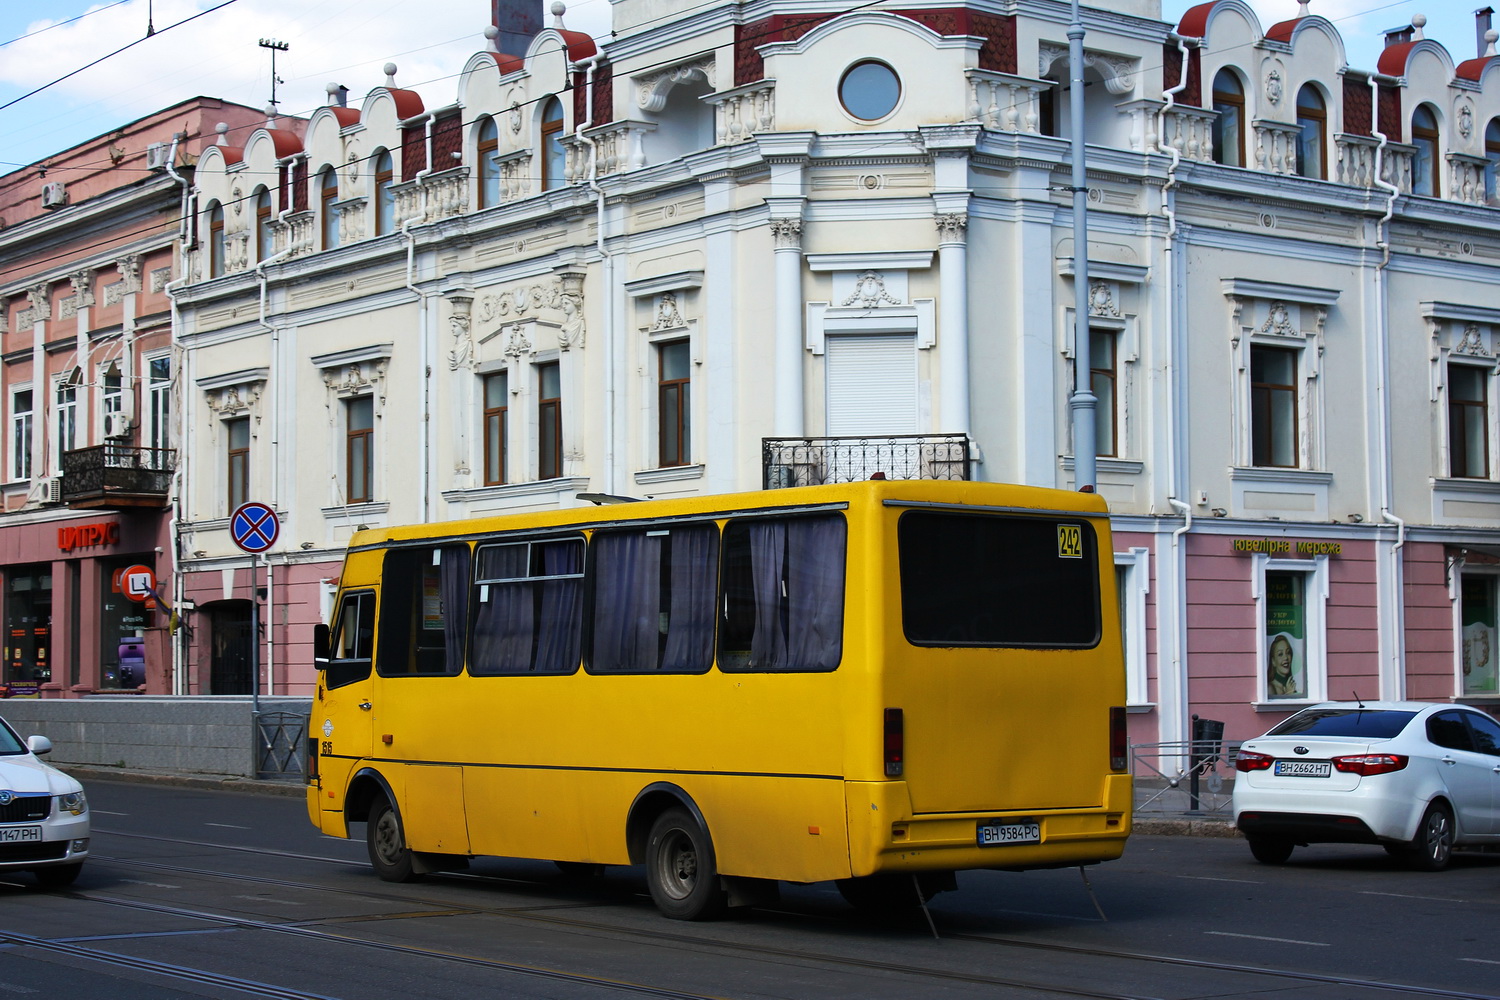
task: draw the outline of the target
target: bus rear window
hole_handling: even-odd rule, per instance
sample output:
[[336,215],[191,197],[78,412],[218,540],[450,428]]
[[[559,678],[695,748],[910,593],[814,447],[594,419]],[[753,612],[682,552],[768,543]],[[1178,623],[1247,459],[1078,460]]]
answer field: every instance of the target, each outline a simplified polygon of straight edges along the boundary
[[1083,519],[917,511],[909,511],[900,516],[898,535],[903,630],[913,645],[950,646],[1089,648],[1098,644],[1101,633],[1097,540],[1091,525]]

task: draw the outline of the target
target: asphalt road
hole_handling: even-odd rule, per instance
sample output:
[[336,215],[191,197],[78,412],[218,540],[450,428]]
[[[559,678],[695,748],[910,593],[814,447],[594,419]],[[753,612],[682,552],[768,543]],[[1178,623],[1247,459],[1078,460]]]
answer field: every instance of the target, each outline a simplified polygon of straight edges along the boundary
[[1286,867],[1260,866],[1239,839],[1136,836],[1122,860],[1087,870],[964,873],[957,891],[934,898],[929,915],[878,921],[853,912],[830,885],[785,886],[780,904],[707,924],[666,921],[651,907],[639,869],[608,869],[601,877],[567,877],[545,862],[480,859],[468,871],[397,886],[381,882],[369,870],[362,843],[324,837],[309,826],[301,799],[123,782],[92,781],[93,855],[71,892],[44,892],[26,875],[0,876],[0,994],[124,1000],[188,997],[489,998],[723,997],[734,998],[1206,997],[1263,998],[1500,997],[1500,855],[1461,855],[1451,870],[1433,875],[1408,871],[1375,847],[1300,849]]

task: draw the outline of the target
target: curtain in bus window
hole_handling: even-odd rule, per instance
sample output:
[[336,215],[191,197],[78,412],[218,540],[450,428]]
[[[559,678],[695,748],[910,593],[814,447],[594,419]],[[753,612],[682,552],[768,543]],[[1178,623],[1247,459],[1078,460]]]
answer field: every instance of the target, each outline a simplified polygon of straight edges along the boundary
[[595,592],[591,668],[602,672],[648,670],[657,668],[661,628],[660,615],[660,569],[662,536],[636,532],[594,535],[593,543],[595,554]]
[[527,574],[529,545],[489,546],[478,551],[479,567],[476,573],[476,598],[470,670],[474,673],[524,672],[531,669],[531,655],[534,642],[534,618],[531,588],[522,583]]
[[784,600],[786,594],[784,576],[787,527],[786,522],[760,522],[749,525],[752,574],[754,621],[749,668],[753,670],[778,670],[786,667]]
[[787,642],[789,663],[799,669],[827,670],[836,667],[841,656],[843,596],[843,581],[845,569],[844,522],[837,518],[810,518],[789,522],[789,540]]
[[462,671],[464,664],[464,642],[468,619],[469,549],[465,546],[450,546],[442,549],[440,588],[443,613],[443,627],[445,643],[445,665],[447,673],[456,674]]
[[540,603],[537,642],[534,669],[539,672],[567,673],[576,669],[581,659],[583,545],[575,540],[542,544],[542,572],[548,576],[574,574],[572,579],[546,580],[540,584]]
[[[842,625],[846,527],[841,517],[832,516],[732,524],[725,537],[725,618],[720,669],[746,669],[755,671],[828,670],[836,668],[842,655]],[[740,652],[747,638],[749,651]]]
[[667,635],[660,668],[670,671],[706,670],[713,657],[714,616],[717,576],[717,529],[711,525],[697,525],[672,530],[671,543]]

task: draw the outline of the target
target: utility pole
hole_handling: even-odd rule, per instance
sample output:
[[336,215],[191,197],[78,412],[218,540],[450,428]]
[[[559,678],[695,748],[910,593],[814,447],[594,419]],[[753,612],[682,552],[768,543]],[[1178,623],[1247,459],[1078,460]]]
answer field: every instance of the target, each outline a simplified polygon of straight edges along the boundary
[[261,38],[258,43],[259,47],[271,50],[271,89],[270,104],[273,109],[277,107],[276,89],[277,83],[285,82],[278,77],[276,70],[276,53],[289,51],[289,43],[282,42],[266,38]]
[[1084,129],[1084,79],[1083,36],[1079,0],[1072,0],[1069,31],[1069,59],[1073,218],[1073,270],[1075,301],[1074,354],[1074,384],[1070,404],[1073,432],[1075,489],[1092,493],[1096,488],[1096,398],[1092,392],[1091,341],[1089,321],[1088,235],[1087,230],[1087,189]]

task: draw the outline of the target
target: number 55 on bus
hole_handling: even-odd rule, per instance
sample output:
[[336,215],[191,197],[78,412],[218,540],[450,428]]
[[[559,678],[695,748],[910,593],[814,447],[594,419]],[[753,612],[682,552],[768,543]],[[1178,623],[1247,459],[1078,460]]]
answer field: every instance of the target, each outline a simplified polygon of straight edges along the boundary
[[316,626],[317,689],[310,722],[308,807],[313,824],[333,836],[365,835],[373,868],[388,881],[464,866],[474,855],[548,859],[577,872],[608,865],[642,865],[652,897],[665,916],[691,920],[774,899],[780,882],[832,881],[857,906],[912,906],[955,883],[956,871],[1085,865],[1119,857],[1130,829],[1132,793],[1125,734],[1125,682],[1107,510],[1097,495],[974,482],[875,481],[741,494],[662,500],[361,531],[350,541],[331,626]]

